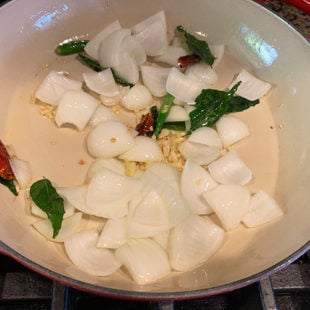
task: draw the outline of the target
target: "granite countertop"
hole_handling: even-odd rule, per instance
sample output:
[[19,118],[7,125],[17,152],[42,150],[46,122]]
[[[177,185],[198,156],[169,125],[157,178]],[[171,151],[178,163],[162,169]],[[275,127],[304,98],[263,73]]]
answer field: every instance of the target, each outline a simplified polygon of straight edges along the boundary
[[[310,40],[310,15],[309,15],[297,8],[289,4],[284,1],[278,0],[264,0],[266,1],[253,0],[260,3],[264,6],[272,11],[287,21],[295,27],[304,35]],[[10,0],[0,0],[0,5],[4,3]]]
[[262,5],[269,9],[281,17],[296,28],[304,35],[309,39],[310,39],[310,15],[309,15],[297,8],[283,1],[279,0],[268,0],[264,1],[257,1],[259,2],[263,2]]

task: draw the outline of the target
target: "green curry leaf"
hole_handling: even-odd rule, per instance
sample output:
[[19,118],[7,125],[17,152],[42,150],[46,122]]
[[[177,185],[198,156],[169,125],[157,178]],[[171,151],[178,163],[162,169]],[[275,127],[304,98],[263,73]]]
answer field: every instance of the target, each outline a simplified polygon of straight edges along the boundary
[[59,195],[54,187],[48,179],[42,179],[33,183],[30,189],[30,195],[35,204],[46,213],[52,225],[53,229],[53,238],[55,238],[58,234],[62,224],[64,212],[64,202],[63,198]]

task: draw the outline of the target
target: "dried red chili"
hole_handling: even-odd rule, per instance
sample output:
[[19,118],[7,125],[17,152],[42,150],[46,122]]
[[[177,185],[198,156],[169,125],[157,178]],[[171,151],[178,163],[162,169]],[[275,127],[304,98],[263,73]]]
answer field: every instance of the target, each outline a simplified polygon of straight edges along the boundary
[[10,156],[7,151],[5,146],[0,139],[0,177],[6,180],[11,180],[15,179],[15,177],[9,162]]
[[178,58],[178,64],[180,68],[185,68],[189,66],[190,65],[197,63],[201,61],[200,57],[196,55],[185,55],[187,56],[182,56]]
[[143,136],[152,136],[154,129],[154,120],[151,114],[149,112],[148,114],[142,115],[142,117],[140,122],[136,127],[137,132],[138,130],[138,135]]

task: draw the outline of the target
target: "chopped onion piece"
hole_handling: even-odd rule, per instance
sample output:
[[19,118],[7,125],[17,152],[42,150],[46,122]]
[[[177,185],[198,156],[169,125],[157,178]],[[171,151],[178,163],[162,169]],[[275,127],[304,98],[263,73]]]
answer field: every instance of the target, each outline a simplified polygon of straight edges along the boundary
[[118,248],[119,246],[123,244],[127,241],[127,236],[126,219],[124,216],[123,218],[113,219],[108,219],[103,228],[101,232],[97,243],[97,247],[109,248],[114,249]]
[[161,55],[155,57],[154,60],[154,61],[164,63],[170,65],[174,67],[179,67],[179,63],[178,60],[179,58],[188,54],[188,51],[184,48],[181,46],[172,46],[170,45],[163,51]]
[[109,35],[116,30],[122,29],[118,19],[110,24],[101,31],[94,36],[87,44],[84,49],[87,54],[96,60],[99,60],[99,48],[102,41]]
[[152,96],[149,91],[144,85],[138,84],[134,86],[122,97],[121,102],[121,104],[125,107],[130,110],[137,111],[148,107],[153,103],[153,99]]
[[176,122],[187,121],[191,118],[189,118],[189,114],[187,112],[183,107],[175,105],[173,105],[170,110],[165,122]]
[[181,271],[186,271],[194,268],[205,262],[221,247],[224,241],[225,234],[224,230],[212,222],[209,218],[196,215],[191,215],[173,229],[170,234],[168,251],[171,265],[174,270]]
[[283,211],[277,203],[269,194],[262,190],[260,190],[251,197],[249,209],[247,213],[243,216],[242,221],[247,227],[255,227],[272,221],[278,219],[284,215]]
[[184,157],[186,159],[190,159],[200,165],[207,165],[213,161],[220,157],[220,150],[218,147],[205,145],[206,144],[197,143],[186,140],[181,144],[179,146],[179,150]]
[[166,82],[166,88],[167,92],[173,95],[179,100],[183,101],[187,103],[193,104],[197,96],[201,93],[202,89],[206,86],[202,83],[185,75],[176,68],[171,68],[171,69]]
[[147,27],[151,25],[155,22],[160,22],[164,27],[166,32],[167,30],[166,18],[164,10],[162,10],[150,16],[145,19],[134,25],[131,29],[133,33],[138,33],[142,31]]
[[150,189],[147,193],[135,208],[131,215],[131,220],[145,225],[156,226],[163,226],[167,227],[169,224],[168,216],[167,212],[167,208],[165,204],[156,190]]
[[76,232],[80,224],[82,216],[82,212],[77,212],[71,216],[64,219],[63,219],[61,227],[58,234],[54,239],[53,236],[53,228],[50,220],[46,219],[40,220],[32,224],[34,228],[46,238],[51,241],[58,242],[63,242],[69,237]]
[[123,123],[115,121],[107,121],[97,125],[96,127],[92,129],[88,135],[86,140],[87,148],[90,154],[95,157],[100,157],[109,158],[114,157],[126,152],[134,146],[135,140],[131,133],[130,133],[128,129]]
[[173,227],[183,220],[183,219],[187,217],[190,212],[189,208],[187,204],[181,196],[179,192],[180,191],[176,191],[174,186],[169,184],[165,179],[147,170],[142,176],[141,181],[145,186],[149,186],[157,192],[164,202],[168,209],[168,219],[170,224],[169,228]]
[[197,129],[189,136],[188,141],[195,143],[203,144],[203,145],[215,147],[219,149],[223,148],[222,147],[222,142],[220,137],[216,130],[210,127],[202,127]]
[[59,102],[55,117],[55,121],[58,127],[60,127],[66,124],[74,125],[79,131],[83,130],[91,118],[93,114],[98,106],[98,101],[93,97],[85,92],[76,90],[69,90],[64,93]]
[[123,40],[131,34],[130,30],[122,28],[116,30],[112,32],[106,37],[101,41],[99,49],[99,61],[101,65],[106,68],[110,68],[116,66],[121,65],[124,52],[123,45]]
[[54,70],[49,72],[49,73],[41,83],[38,88],[35,94],[36,98],[45,103],[52,105],[58,105],[60,99],[66,90],[81,90],[82,86],[82,82],[74,80],[67,77],[63,74]]
[[206,170],[202,167],[196,163],[191,160],[187,160],[184,166],[181,178],[181,191],[182,195],[187,202],[189,207],[193,213],[198,214],[209,214],[213,212],[213,211],[208,205],[202,195],[202,193],[208,190],[215,188],[217,184]]
[[175,191],[180,192],[180,183],[181,173],[178,169],[174,167],[169,164],[160,162],[152,162],[154,163],[149,163],[146,170],[156,175],[161,178],[171,186],[173,187]]
[[255,100],[260,98],[266,94],[270,90],[271,86],[272,85],[268,83],[257,78],[245,70],[243,68],[241,71],[231,84],[230,83],[229,88],[232,88],[237,82],[241,81],[241,83],[236,92],[237,95],[244,97],[249,100]]
[[84,271],[90,274],[97,276],[107,276],[112,274],[120,268],[121,264],[116,258],[112,250],[102,248],[98,248],[96,245],[98,241],[99,236],[96,230],[90,229],[75,234],[66,239],[64,243],[66,252],[69,257],[74,264],[79,268]]
[[133,147],[128,151],[124,153],[119,156],[120,158],[128,161],[145,162],[157,162],[163,160],[163,155],[162,151],[160,147],[155,140],[149,137],[142,136],[139,136],[135,137],[135,142]]
[[132,36],[128,36],[122,41],[124,51],[127,52],[130,57],[135,61],[137,65],[141,65],[146,61],[147,57],[144,49],[142,45]]
[[112,72],[110,68],[109,68],[99,72],[95,72],[83,73],[83,78],[88,88],[97,93],[108,97],[112,97],[119,96],[119,91],[116,83],[113,76]]
[[251,195],[249,189],[241,185],[231,184],[229,185],[220,185],[214,188],[203,193],[203,196],[214,211],[220,220],[225,230],[232,230],[236,228],[240,223],[246,213],[249,209],[250,199]]
[[134,84],[138,82],[139,78],[139,69],[137,64],[135,60],[127,53],[122,53],[122,54],[119,58],[119,64],[112,67],[115,73],[121,78],[125,80],[130,83]]
[[231,150],[224,155],[220,158],[213,162],[209,164],[208,168],[211,175],[216,181],[222,184],[237,184],[244,185],[248,183],[252,178],[252,172],[249,167],[245,164],[239,156],[236,150]]
[[91,118],[89,122],[90,127],[94,127],[98,125],[99,123],[111,120],[117,120],[117,118],[116,114],[111,111],[112,110],[102,105],[99,105],[96,109]]
[[119,218],[128,214],[128,202],[138,193],[141,188],[141,184],[139,180],[120,175],[106,168],[103,168],[93,176],[89,183],[86,198],[86,204],[92,214],[107,218]]
[[23,189],[27,188],[31,181],[32,177],[32,173],[30,165],[30,163],[26,161],[19,159],[14,158],[10,158],[9,161],[12,170],[18,184],[21,189]]
[[86,205],[86,197],[88,186],[84,185],[80,186],[71,187],[63,188],[57,188],[57,191],[62,198],[64,198],[65,202],[65,211],[66,209],[66,205],[69,204],[80,211],[85,213],[88,214],[88,209]]
[[170,68],[157,67],[149,65],[141,65],[140,68],[144,85],[148,88],[150,92],[153,96],[160,97],[164,96],[166,93],[166,82],[168,75],[170,71]]
[[169,240],[169,230],[158,233],[151,238],[158,243],[160,245],[167,251],[168,250]]
[[119,103],[121,96],[119,95],[113,97],[103,96],[105,95],[101,95],[99,96],[101,101],[103,105],[108,106],[108,107],[117,105]]
[[205,84],[205,88],[207,88],[217,82],[218,76],[216,72],[216,71],[207,64],[203,62],[199,62],[199,63],[194,64],[187,67],[185,74],[190,77],[196,79],[200,82],[204,83]]
[[134,26],[132,28],[133,37],[143,46],[148,56],[154,56],[162,54],[165,49],[166,49],[168,45],[167,30],[166,19],[164,11],[161,11],[157,13],[140,22]]
[[125,175],[125,170],[124,166],[121,161],[115,158],[96,158],[92,163],[88,169],[86,177],[86,183],[90,183],[89,182],[93,176],[97,173],[103,168],[109,169],[114,172],[120,175]]
[[232,116],[223,116],[216,122],[215,126],[218,133],[222,141],[224,147],[227,147],[232,145],[238,142],[251,134],[248,127],[243,121],[236,117]]
[[215,60],[212,66],[212,68],[215,68],[221,61],[223,57],[225,49],[225,45],[221,44],[215,45],[209,44],[209,47],[212,54],[215,58]]
[[116,249],[115,254],[118,260],[124,265],[135,282],[142,285],[150,283],[164,277],[169,274],[171,270],[168,257],[165,251],[159,244],[154,241],[150,239],[130,239],[127,243],[123,245]]

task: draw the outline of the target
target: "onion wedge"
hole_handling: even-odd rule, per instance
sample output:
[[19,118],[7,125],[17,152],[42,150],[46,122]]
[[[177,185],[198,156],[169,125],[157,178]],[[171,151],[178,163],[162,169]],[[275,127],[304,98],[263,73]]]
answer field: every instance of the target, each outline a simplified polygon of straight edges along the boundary
[[244,216],[249,210],[250,198],[251,197],[249,189],[247,187],[239,185],[220,185],[210,190],[203,193],[203,196],[214,211],[220,220],[225,230],[229,231],[235,229],[241,222]]
[[181,271],[185,271],[190,270],[205,262],[209,258],[220,248],[224,241],[225,234],[224,230],[212,222],[209,218],[205,218],[197,215],[191,215],[173,229],[170,234],[168,251],[171,265],[174,270]]
[[250,206],[248,211],[241,220],[248,227],[255,227],[272,221],[278,219],[282,217],[284,213],[280,207],[277,203],[269,194],[264,191],[260,190],[251,197]]
[[102,248],[98,248],[96,245],[98,241],[99,236],[96,230],[91,229],[89,230],[85,230],[73,235],[66,239],[64,243],[66,252],[69,257],[74,264],[79,268],[84,271],[90,274],[97,276],[107,276],[115,272],[120,268],[121,264],[116,258],[112,250]]
[[130,239],[127,243],[123,245],[116,249],[115,254],[118,260],[123,263],[126,268],[136,283],[143,285],[153,282],[168,275],[171,271],[168,257],[165,251],[159,244],[154,241],[150,239]]

